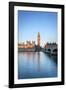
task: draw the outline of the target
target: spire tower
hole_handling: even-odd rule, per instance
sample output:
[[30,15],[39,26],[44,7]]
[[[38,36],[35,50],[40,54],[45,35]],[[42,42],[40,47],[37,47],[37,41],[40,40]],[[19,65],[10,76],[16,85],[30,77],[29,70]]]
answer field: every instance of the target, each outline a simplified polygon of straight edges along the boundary
[[38,49],[40,46],[40,32],[38,32],[37,41],[38,45]]

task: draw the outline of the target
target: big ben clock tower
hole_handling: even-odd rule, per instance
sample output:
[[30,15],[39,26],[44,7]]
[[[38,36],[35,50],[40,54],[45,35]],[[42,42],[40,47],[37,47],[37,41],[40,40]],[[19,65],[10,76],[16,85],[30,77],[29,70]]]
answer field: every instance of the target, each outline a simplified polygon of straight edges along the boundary
[[40,47],[40,32],[38,32],[37,40],[38,46],[39,49]]

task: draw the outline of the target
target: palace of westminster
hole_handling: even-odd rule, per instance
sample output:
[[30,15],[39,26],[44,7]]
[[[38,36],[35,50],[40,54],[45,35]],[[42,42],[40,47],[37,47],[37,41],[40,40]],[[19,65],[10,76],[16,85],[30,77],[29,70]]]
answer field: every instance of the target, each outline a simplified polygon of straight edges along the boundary
[[[35,41],[30,42],[32,41],[27,41],[26,44],[24,42],[20,44],[18,44],[18,48],[34,48],[35,46]],[[37,46],[40,47],[40,33],[38,31],[37,40]]]
[[52,54],[57,54],[57,44],[55,43],[46,43],[46,45],[42,48],[40,45],[40,40],[41,42],[40,37],[40,32],[38,32],[37,39],[37,44],[36,46],[35,41],[29,42],[31,41],[27,41],[26,44],[24,42],[19,44],[18,43],[18,47],[19,51],[26,51],[24,50],[29,51],[39,51],[50,52],[50,50]]

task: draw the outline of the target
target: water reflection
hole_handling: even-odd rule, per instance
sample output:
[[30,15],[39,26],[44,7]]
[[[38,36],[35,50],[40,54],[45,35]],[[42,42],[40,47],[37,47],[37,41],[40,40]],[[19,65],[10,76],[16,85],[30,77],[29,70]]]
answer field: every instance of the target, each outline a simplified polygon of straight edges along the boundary
[[18,78],[21,79],[34,78],[38,78],[53,77],[57,77],[57,57],[55,56],[51,56],[46,54],[42,52],[19,52],[18,55]]

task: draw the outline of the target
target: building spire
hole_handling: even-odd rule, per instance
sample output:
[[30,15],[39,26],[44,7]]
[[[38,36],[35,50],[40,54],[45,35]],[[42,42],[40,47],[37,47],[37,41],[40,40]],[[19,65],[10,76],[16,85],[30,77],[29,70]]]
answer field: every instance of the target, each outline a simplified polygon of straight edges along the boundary
[[39,48],[40,46],[40,32],[38,32],[37,40],[38,46]]

